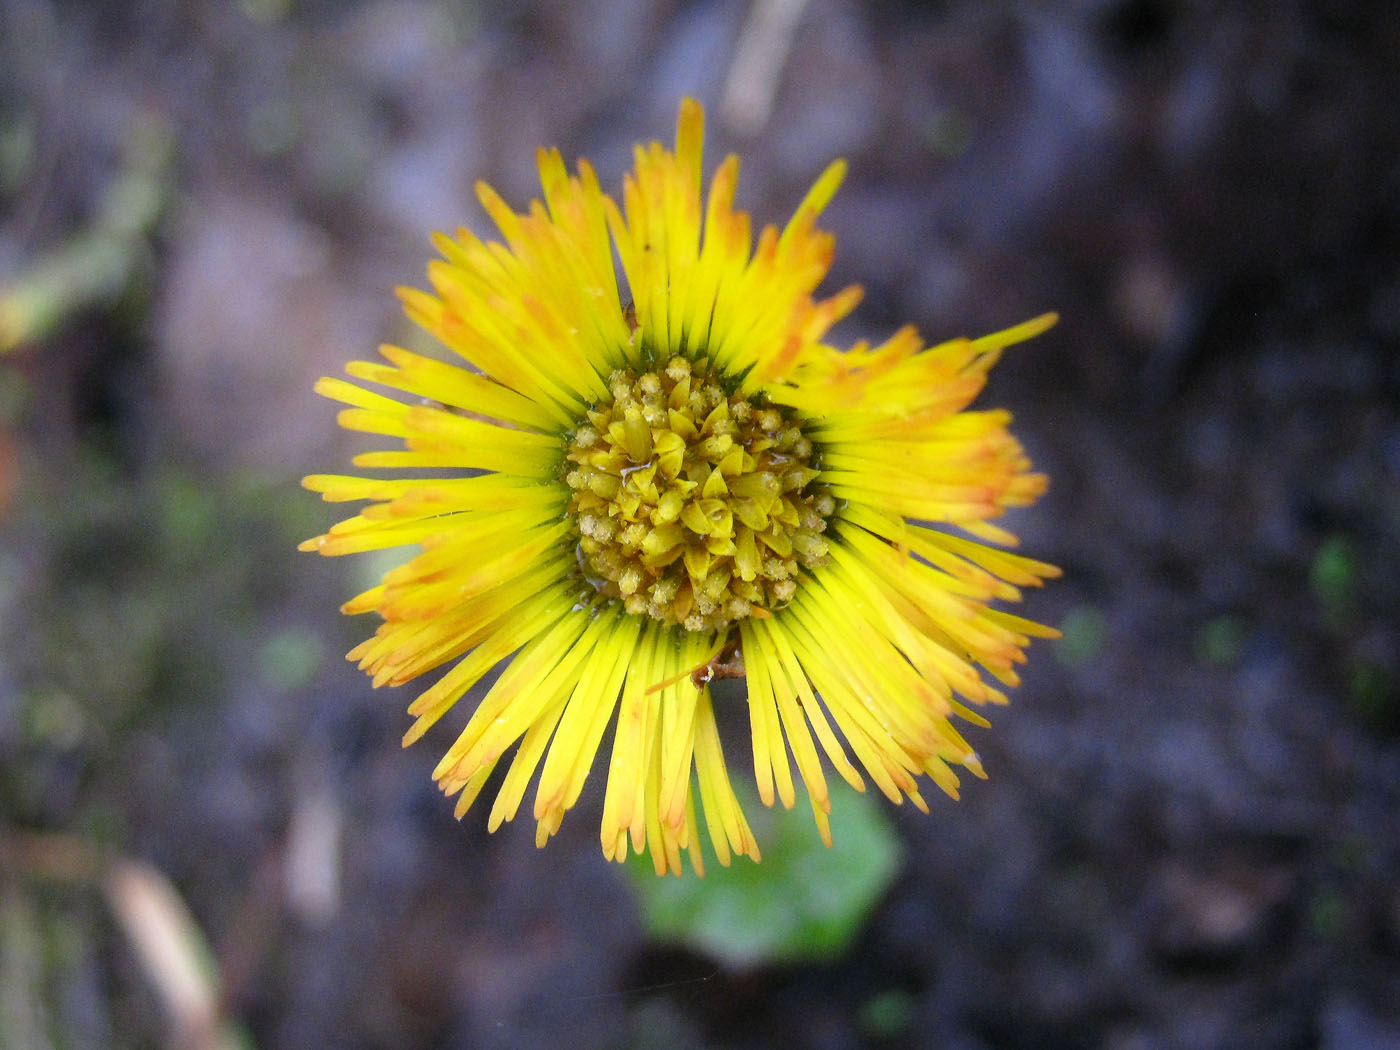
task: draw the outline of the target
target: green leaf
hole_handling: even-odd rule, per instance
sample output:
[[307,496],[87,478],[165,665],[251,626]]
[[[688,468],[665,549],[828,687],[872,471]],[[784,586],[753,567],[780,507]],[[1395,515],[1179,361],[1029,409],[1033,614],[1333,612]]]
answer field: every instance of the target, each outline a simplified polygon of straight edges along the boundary
[[772,963],[819,960],[838,956],[860,931],[866,918],[895,877],[903,859],[903,846],[892,826],[885,799],[855,792],[841,781],[831,781],[833,848],[824,846],[808,809],[770,809],[736,785],[764,855],[759,865],[738,857],[726,869],[707,856],[706,877],[657,878],[647,858],[636,858],[629,864],[648,930],[658,940],[681,944],[740,969]]
[[1104,615],[1097,609],[1084,604],[1068,611],[1059,626],[1063,636],[1055,645],[1055,655],[1064,666],[1072,668],[1080,667],[1097,657],[1105,645],[1107,634],[1107,629]]

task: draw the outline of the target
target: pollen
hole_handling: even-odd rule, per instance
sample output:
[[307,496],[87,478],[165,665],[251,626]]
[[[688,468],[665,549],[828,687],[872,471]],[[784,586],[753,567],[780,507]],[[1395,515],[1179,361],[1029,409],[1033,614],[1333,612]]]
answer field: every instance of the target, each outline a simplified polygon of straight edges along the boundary
[[616,370],[609,378],[610,401],[592,406],[568,446],[564,480],[572,492],[568,510],[577,527],[579,570],[603,598],[620,601],[627,612],[697,631],[718,630],[746,617],[778,609],[793,597],[801,571],[824,565],[829,550],[824,533],[835,506],[831,495],[816,481],[820,470],[813,444],[789,409],[728,392],[706,365],[677,354],[655,371]]

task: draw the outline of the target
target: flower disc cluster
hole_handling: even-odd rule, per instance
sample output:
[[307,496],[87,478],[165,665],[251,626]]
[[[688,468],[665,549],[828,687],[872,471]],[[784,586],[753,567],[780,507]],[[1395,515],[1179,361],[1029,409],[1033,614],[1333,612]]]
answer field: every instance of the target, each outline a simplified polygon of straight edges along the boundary
[[583,570],[601,596],[621,599],[625,610],[696,632],[717,631],[758,610],[759,616],[791,599],[801,567],[814,568],[825,561],[826,544],[821,534],[834,507],[831,497],[811,484],[821,473],[812,467],[812,446],[785,409],[759,406],[736,394],[727,394],[713,374],[695,371],[688,357],[676,355],[661,368],[640,375],[618,370],[611,378],[611,401],[593,409],[569,445],[567,483],[574,491],[568,511],[578,522]]
[[401,447],[361,452],[355,465],[382,475],[312,475],[303,483],[332,501],[365,501],[366,507],[302,546],[330,556],[404,546],[415,553],[343,609],[380,616],[378,631],[349,654],[377,684],[402,684],[436,667],[452,665],[411,704],[411,744],[500,667],[433,775],[463,816],[506,758],[488,823],[492,830],[516,815],[531,785],[540,846],[577,802],[601,748],[610,747],[600,833],[606,857],[648,852],[658,873],[679,872],[683,854],[702,873],[701,824],[719,861],[760,852],[734,791],[708,683],[718,669],[745,672],[752,771],[761,801],[792,807],[800,780],[823,839],[831,841],[827,771],[925,809],[921,776],[956,798],[957,766],[982,776],[981,764],[951,719],[987,725],[971,705],[1006,702],[997,685],[1014,686],[1029,638],[1057,632],[993,607],[1059,571],[1005,550],[1016,538],[993,522],[1006,508],[1032,504],[1046,485],[1009,431],[1007,413],[968,409],[1002,350],[1049,327],[1050,315],[990,336],[926,347],[911,328],[878,345],[835,349],[825,335],[859,301],[859,288],[813,298],[832,261],[833,239],[814,224],[844,174],[838,161],[818,179],[787,226],[753,233],[748,216],[732,207],[739,161],[727,157],[701,193],[703,111],[683,101],[674,148],[639,146],[619,202],[603,192],[586,161],[571,176],[557,151],[539,152],[543,199],[517,214],[483,183],[476,188],[503,241],[485,242],[467,230],[434,239],[444,258],[428,266],[432,291],[400,290],[409,317],[443,344],[451,361],[389,345],[316,388],[344,404],[341,426],[397,439]]

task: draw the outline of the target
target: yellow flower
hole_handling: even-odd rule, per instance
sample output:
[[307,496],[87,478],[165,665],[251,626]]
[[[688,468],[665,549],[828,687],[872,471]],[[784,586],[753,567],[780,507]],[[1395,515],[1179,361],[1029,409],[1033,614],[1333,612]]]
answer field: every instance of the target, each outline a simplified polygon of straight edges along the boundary
[[583,160],[570,176],[557,150],[538,153],[544,200],[516,214],[484,183],[476,191],[505,242],[438,235],[428,277],[434,291],[400,290],[409,317],[462,359],[454,364],[384,345],[382,362],[351,362],[352,382],[326,377],[316,390],[346,404],[340,425],[402,440],[403,448],[359,454],[355,466],[411,473],[384,479],[314,474],[303,483],[330,501],[368,500],[368,506],[302,547],[331,556],[407,545],[421,551],[343,608],[383,618],[375,635],[348,654],[379,684],[401,684],[445,663],[456,663],[412,704],[411,744],[493,669],[505,665],[433,775],[463,816],[507,753],[511,756],[488,819],[492,830],[516,815],[532,778],[539,845],[557,831],[612,730],[600,839],[610,860],[648,849],[657,872],[680,872],[683,851],[701,874],[700,820],[721,863],[760,851],[732,788],[708,682],[745,674],[754,776],[763,803],[795,804],[794,761],[824,841],[831,842],[828,788],[821,758],[859,790],[868,778],[896,804],[906,797],[925,812],[920,775],[956,798],[958,765],[982,777],[980,762],[950,718],[988,725],[969,706],[1007,700],[984,676],[1011,686],[1029,638],[1058,632],[988,606],[1058,573],[1054,567],[991,547],[1016,541],[991,520],[1044,492],[1003,411],[967,411],[1003,348],[1053,324],[1052,314],[993,335],[926,348],[908,327],[879,346],[836,351],[823,337],[860,299],[858,287],[814,299],[832,259],[834,239],[814,225],[845,172],[839,160],[821,175],[783,231],[767,226],[754,243],[748,215],[733,208],[739,160],[726,158],[702,197],[703,109],[691,99],[681,103],[675,148],[639,146],[618,207]]

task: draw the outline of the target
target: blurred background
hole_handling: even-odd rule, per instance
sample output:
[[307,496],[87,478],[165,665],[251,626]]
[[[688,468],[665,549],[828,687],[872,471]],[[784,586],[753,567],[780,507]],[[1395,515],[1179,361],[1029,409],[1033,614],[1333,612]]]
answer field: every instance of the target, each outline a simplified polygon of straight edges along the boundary
[[[2,0],[0,36],[0,1048],[765,1048],[1270,1048],[1384,1050],[1400,1042],[1400,7],[1377,2],[707,0],[364,0]],[[699,884],[606,865],[596,843],[600,775],[556,841],[537,854],[529,821],[486,835],[484,810],[457,824],[429,780],[466,707],[406,753],[398,745],[416,687],[376,693],[340,656],[374,626],[336,613],[384,564],[294,553],[338,516],[296,484],[303,472],[344,469],[354,445],[310,385],[385,341],[413,340],[391,289],[423,282],[430,229],[488,229],[470,187],[484,177],[518,208],[535,195],[535,146],[587,156],[616,188],[636,140],[671,137],[682,94],[709,110],[709,163],[742,152],[739,202],[761,222],[784,222],[829,158],[846,156],[851,173],[825,218],[839,245],[827,291],[860,282],[867,298],[836,335],[844,343],[913,322],[934,342],[1060,310],[1060,326],[1006,356],[981,404],[1008,406],[1051,494],[1010,522],[1028,552],[1066,570],[1021,611],[1065,630],[1062,642],[1037,644],[1012,706],[971,736],[991,775],[926,815],[854,798],[827,854],[806,817],[761,828],[765,865]],[[739,736],[728,751],[740,780],[748,762]]]

